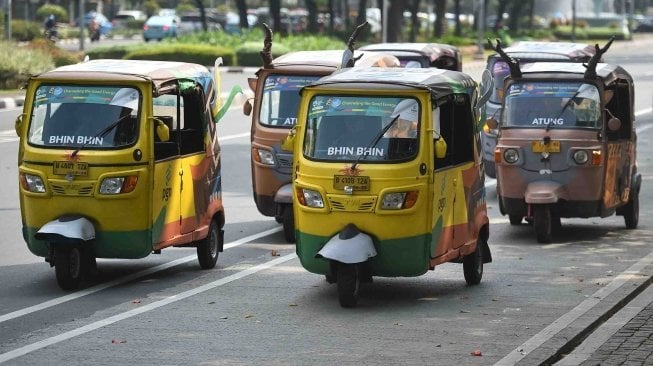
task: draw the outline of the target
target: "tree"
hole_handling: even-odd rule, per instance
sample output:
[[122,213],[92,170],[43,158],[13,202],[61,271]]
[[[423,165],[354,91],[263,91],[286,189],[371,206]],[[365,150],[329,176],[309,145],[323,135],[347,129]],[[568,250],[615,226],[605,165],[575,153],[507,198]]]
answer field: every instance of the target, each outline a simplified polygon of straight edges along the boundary
[[318,33],[318,26],[317,22],[318,12],[317,5],[315,0],[305,0],[305,4],[308,12],[308,25],[307,29],[309,33]]
[[366,21],[367,19],[367,14],[366,16],[367,8],[367,0],[359,0],[358,12],[356,20],[356,24],[359,25]]
[[460,19],[461,13],[461,7],[460,0],[456,0],[454,1],[455,25],[455,35],[458,36],[462,36],[462,27]]
[[509,29],[513,32],[517,32],[520,27],[520,21],[521,15],[524,5],[524,1],[520,0],[516,0],[512,2],[512,5],[509,18]]
[[280,10],[281,0],[269,0],[269,9],[272,20],[272,28],[273,32],[285,34],[286,30],[282,28]]
[[[388,21],[387,28],[387,42],[395,42],[399,41],[401,37],[397,36],[401,34],[404,2],[400,0],[392,0],[389,7],[387,16],[386,17]],[[383,25],[385,28],[386,26],[384,23]]]
[[236,0],[236,6],[238,11],[239,17],[239,25],[241,29],[245,29],[249,27],[249,25],[247,17],[247,6],[245,0]]
[[446,32],[447,25],[446,16],[446,0],[435,0],[435,5],[436,19],[434,29],[434,34],[433,34],[435,38],[441,38]]
[[420,0],[412,0],[410,5],[411,19],[411,25],[409,37],[409,42],[415,42],[417,34],[420,28],[420,23],[417,15],[418,9],[419,11]]
[[196,4],[200,14],[200,19],[203,31],[206,32],[208,31],[208,27],[207,25],[205,8],[203,2],[203,0],[194,0]]

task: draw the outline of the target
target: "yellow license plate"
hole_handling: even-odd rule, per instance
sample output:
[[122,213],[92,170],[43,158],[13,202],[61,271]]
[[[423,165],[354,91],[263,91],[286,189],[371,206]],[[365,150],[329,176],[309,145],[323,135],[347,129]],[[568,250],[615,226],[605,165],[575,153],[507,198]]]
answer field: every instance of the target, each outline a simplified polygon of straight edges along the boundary
[[87,176],[88,172],[88,163],[84,162],[57,161],[55,161],[53,165],[53,173],[56,175],[69,175],[67,174],[78,176]]
[[540,140],[536,141],[532,141],[532,151],[538,153],[546,152],[551,153],[556,153],[560,152],[560,141],[549,141],[549,143],[548,144],[544,144],[544,142]]
[[353,190],[362,191],[368,191],[370,188],[370,181],[369,176],[354,176],[338,175],[334,175],[333,185],[335,189],[344,190],[346,186],[352,187]]

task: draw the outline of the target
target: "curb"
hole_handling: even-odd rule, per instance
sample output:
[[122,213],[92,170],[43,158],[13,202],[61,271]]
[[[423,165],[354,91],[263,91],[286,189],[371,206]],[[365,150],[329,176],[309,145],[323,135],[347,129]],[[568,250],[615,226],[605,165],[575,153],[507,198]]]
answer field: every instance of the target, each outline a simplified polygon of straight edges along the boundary
[[0,98],[0,109],[22,107],[24,104],[24,100],[25,100],[24,96],[20,96],[22,97],[6,97]]

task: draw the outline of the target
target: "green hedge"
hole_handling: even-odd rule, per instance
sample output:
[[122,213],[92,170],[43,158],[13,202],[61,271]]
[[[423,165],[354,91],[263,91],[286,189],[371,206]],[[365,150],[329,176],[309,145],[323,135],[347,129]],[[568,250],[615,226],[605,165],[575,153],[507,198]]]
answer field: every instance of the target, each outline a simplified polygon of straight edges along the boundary
[[43,38],[43,29],[39,23],[21,20],[12,20],[11,25],[12,23],[11,35],[13,39],[22,42],[30,41],[34,39]]
[[233,51],[222,47],[193,44],[187,44],[170,43],[166,44],[161,44],[148,47],[140,47],[127,53],[123,58],[125,59],[146,60],[173,61],[195,63],[207,66],[213,66],[217,57],[222,57],[224,66],[231,66],[236,64],[235,55]]
[[15,43],[5,42],[0,42],[0,48],[6,50],[12,49],[12,52],[0,52],[0,89],[18,89],[31,75],[44,72],[53,69],[55,66],[49,54],[42,50],[23,47],[18,47]]
[[[236,51],[236,57],[238,61],[238,66],[262,66],[262,59],[259,53],[262,51],[262,47],[261,43],[257,42],[246,42],[240,47]],[[276,45],[272,48],[272,52],[273,58],[277,57],[289,52],[289,50],[286,46],[280,45]]]

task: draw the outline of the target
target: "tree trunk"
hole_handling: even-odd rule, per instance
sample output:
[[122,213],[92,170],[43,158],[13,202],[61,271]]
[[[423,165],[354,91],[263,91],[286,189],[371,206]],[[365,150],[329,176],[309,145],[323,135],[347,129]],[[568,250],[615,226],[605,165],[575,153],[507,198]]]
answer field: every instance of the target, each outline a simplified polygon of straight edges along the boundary
[[521,16],[524,2],[520,0],[513,1],[510,13],[509,29],[513,32],[519,31],[520,25]]
[[366,21],[367,17],[366,14],[367,4],[367,0],[359,0],[358,12],[357,16],[356,21],[357,26],[361,24]]
[[446,0],[436,0],[435,3],[436,20],[434,28],[434,34],[433,34],[435,38],[441,38],[445,34],[447,26],[446,15]]
[[418,33],[420,29],[420,23],[418,18],[417,13],[419,9],[420,0],[412,0],[410,5],[411,19],[411,26],[409,38],[409,42],[416,43],[416,38]]
[[307,31],[314,34],[318,32],[318,26],[317,22],[318,12],[317,5],[315,0],[305,0],[305,4],[308,12],[308,24]]
[[455,35],[457,36],[461,36],[462,34],[462,25],[460,19],[461,11],[460,0],[455,0],[454,5],[455,11]]
[[208,29],[206,18],[205,8],[202,0],[195,0],[195,3],[199,11],[200,15],[200,23],[201,21],[203,31],[206,32]]
[[396,42],[402,39],[401,35],[403,15],[403,1],[399,0],[391,0],[389,9],[387,17],[388,21],[387,38],[387,42]]
[[249,28],[249,25],[247,17],[247,6],[245,2],[245,0],[236,0],[236,6],[238,11],[239,17],[239,24],[241,29],[245,29]]
[[508,4],[507,3],[511,1],[509,0],[500,0],[498,4],[497,11],[496,20],[493,29],[495,32],[500,29],[503,25],[503,15],[505,12]]
[[281,0],[269,0],[269,10],[272,20],[272,29],[274,33],[285,34],[287,33],[287,29],[283,29],[282,23],[281,25],[280,4]]
[[334,0],[328,0],[328,4],[329,22],[329,34],[334,34],[335,26],[335,17],[334,4]]

